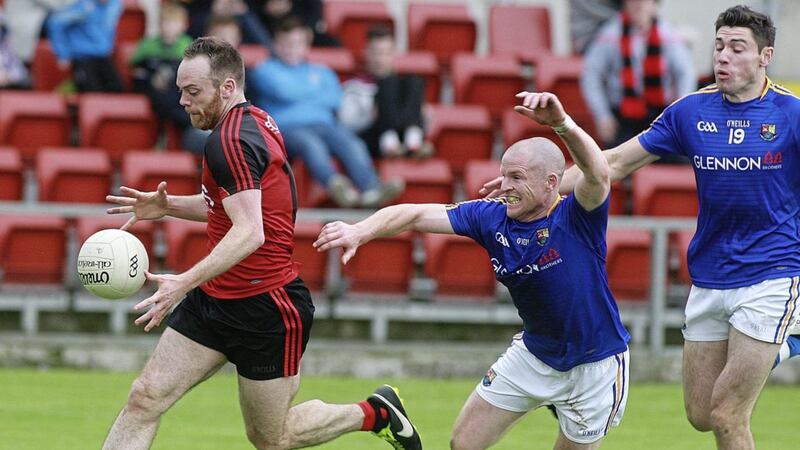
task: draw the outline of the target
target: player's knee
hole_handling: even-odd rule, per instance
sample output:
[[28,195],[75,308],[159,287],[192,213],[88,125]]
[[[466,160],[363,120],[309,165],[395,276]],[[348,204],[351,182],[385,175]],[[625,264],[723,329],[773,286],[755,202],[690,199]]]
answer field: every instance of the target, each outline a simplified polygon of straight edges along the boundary
[[729,434],[739,429],[748,427],[749,419],[749,415],[744,413],[740,408],[726,408],[723,404],[712,409],[709,419],[711,429],[717,434]]
[[140,377],[133,382],[126,407],[127,410],[143,414],[153,414],[158,415],[162,413],[167,409],[169,402],[166,394],[144,378]]
[[686,405],[686,412],[687,418],[690,424],[698,431],[704,432],[711,431],[711,425],[709,415],[707,410],[702,410]]

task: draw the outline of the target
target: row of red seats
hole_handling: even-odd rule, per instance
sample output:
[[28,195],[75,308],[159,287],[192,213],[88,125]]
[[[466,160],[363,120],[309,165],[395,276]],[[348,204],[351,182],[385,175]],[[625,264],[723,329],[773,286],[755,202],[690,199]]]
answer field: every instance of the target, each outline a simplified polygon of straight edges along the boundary
[[[482,56],[470,52],[453,54],[450,70],[455,102],[461,104],[477,104],[486,106],[495,122],[499,121],[501,114],[517,103],[514,95],[526,88],[526,81],[518,58],[512,54],[494,54]],[[537,90],[557,93],[569,112],[583,124],[590,126],[592,122],[579,89],[579,83],[582,61],[579,57],[561,57],[542,52],[536,59],[536,68],[532,82]],[[441,69],[435,53],[425,50],[414,50],[397,56],[395,63],[398,73],[419,75],[426,80],[426,99],[430,104],[439,101],[442,84]],[[60,70],[48,42],[44,40],[38,44],[32,68],[34,90],[50,91],[70,76],[69,72]],[[353,76],[357,70],[356,59],[351,51],[345,48],[315,48],[310,53],[309,60],[329,66],[344,80]],[[115,63],[126,85],[131,89],[131,76],[128,62],[137,44],[130,42],[119,45],[114,55]],[[240,49],[247,67],[251,67],[269,57],[268,49],[253,45],[242,45]]]
[[[43,147],[38,150],[35,167],[39,201],[58,202],[103,203],[107,193],[111,192],[114,169],[109,155],[101,148]],[[451,203],[456,197],[456,180],[461,180],[464,194],[469,199],[476,198],[483,183],[500,175],[499,161],[487,159],[469,159],[458,166],[445,159],[436,158],[428,160],[391,160],[381,161],[378,168],[381,178],[399,177],[405,180],[407,188],[394,203]],[[653,165],[641,169],[633,174],[629,189],[622,183],[615,183],[612,189],[611,214],[624,214],[629,211],[636,215],[653,216],[697,216],[698,204],[693,173],[689,166]],[[124,153],[120,161],[121,184],[143,190],[153,190],[161,180],[167,181],[170,193],[181,195],[190,195],[198,192],[200,181],[195,157],[185,152],[157,152],[149,150],[131,150]],[[13,201],[22,200],[25,180],[23,174],[24,164],[22,154],[13,147],[0,147],[0,200]],[[299,206],[304,208],[325,206],[329,200],[324,189],[313,181],[301,160],[293,164],[298,191]]]
[[[43,215],[6,215],[0,216],[0,265],[4,283],[35,283],[56,284],[64,282],[64,266],[70,222],[63,217]],[[495,292],[494,273],[485,251],[468,238],[449,235],[424,235],[423,242],[426,254],[424,274],[437,282],[437,294],[484,297],[490,302]],[[415,270],[413,259],[413,234],[407,232],[391,238],[380,238],[363,247],[343,269],[343,273],[350,281],[350,290],[354,292],[406,293]],[[650,234],[644,231],[610,230],[608,234],[607,269],[611,288],[619,300],[641,300],[647,298],[650,282]],[[162,227],[166,250],[165,265],[168,270],[185,271],[208,253],[204,223],[179,220],[169,220],[161,222],[141,221],[130,230],[144,243],[152,259],[155,228]],[[315,250],[311,245],[323,226],[314,222],[299,222],[295,230],[295,259],[301,263],[301,275],[313,291],[324,288],[328,267],[328,256]],[[81,242],[98,230],[121,226],[125,217],[80,217],[75,222],[76,239]],[[689,283],[685,262],[691,231],[677,234],[672,241],[673,247],[681,254],[680,282]]]
[[[127,150],[153,148],[158,138],[158,126],[147,99],[140,94],[114,94],[88,93],[75,96],[74,103],[77,110],[77,126],[80,146],[102,148],[108,152],[112,162],[117,165]],[[73,127],[69,100],[55,93],[14,91],[0,91],[0,145],[14,146],[22,150],[25,161],[33,161],[38,148],[52,146],[61,147],[70,145]],[[492,152],[494,130],[489,109],[476,105],[427,105],[425,113],[427,120],[427,136],[436,148],[437,156],[449,161],[456,173],[462,174],[465,162],[474,159],[490,159]],[[513,112],[510,108],[506,108],[501,121],[504,144],[508,146],[520,139],[534,135],[547,137],[559,144],[568,158],[568,153],[550,127],[541,126]]]

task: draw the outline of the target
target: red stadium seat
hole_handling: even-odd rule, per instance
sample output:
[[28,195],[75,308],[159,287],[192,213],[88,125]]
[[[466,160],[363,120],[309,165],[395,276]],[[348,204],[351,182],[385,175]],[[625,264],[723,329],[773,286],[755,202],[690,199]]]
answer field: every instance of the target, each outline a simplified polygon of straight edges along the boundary
[[550,23],[548,7],[504,5],[492,5],[489,11],[489,35],[490,53],[497,55],[509,55],[527,62],[535,62],[538,57],[551,52]]
[[535,73],[535,89],[540,92],[551,92],[557,95],[564,108],[581,127],[591,135],[595,137],[593,118],[584,100],[580,87],[580,80],[583,64],[582,58],[575,56],[564,57],[547,55],[540,58],[537,63]]
[[453,176],[447,161],[440,159],[432,159],[420,161],[407,159],[396,159],[394,160],[386,160],[381,162],[379,171],[381,179],[388,179],[392,177],[400,177],[405,181],[406,185],[405,191],[391,203],[395,204],[406,203],[451,203],[453,196]]
[[448,65],[453,55],[460,52],[474,52],[476,42],[476,26],[465,5],[459,4],[436,4],[417,2],[411,2],[408,6],[408,29],[409,49],[414,50],[428,50],[434,53],[440,64]]
[[269,58],[270,56],[269,50],[264,46],[256,44],[242,44],[237,48],[242,57],[245,68],[252,68]]
[[479,191],[483,184],[501,175],[500,162],[496,160],[484,159],[486,160],[471,160],[466,163],[464,174],[464,190],[468,199],[474,199],[481,198]]
[[493,300],[496,283],[493,269],[486,251],[471,239],[463,236],[449,235],[426,234],[423,239],[426,253],[425,270],[426,274],[437,282],[437,294],[477,297],[486,297],[489,301]]
[[519,102],[514,96],[524,89],[524,82],[519,64],[513,57],[504,55],[494,56],[482,56],[461,53],[453,57],[451,70],[456,103],[480,104],[486,106],[495,121],[499,121],[502,113]]
[[36,46],[34,53],[31,69],[31,74],[34,90],[39,91],[51,91],[65,81],[71,78],[71,69],[64,70],[59,68],[57,63],[57,59],[47,39],[40,39]]
[[131,67],[129,63],[137,47],[137,42],[129,41],[119,43],[116,48],[113,55],[114,64],[126,89],[133,90],[132,73]]
[[393,19],[383,1],[325,0],[324,5],[324,19],[327,31],[341,40],[343,46],[359,57],[362,55],[366,42],[367,29],[374,24],[381,24],[393,29]]
[[675,165],[657,164],[644,167],[633,173],[632,178],[633,204],[633,213],[637,215],[662,216],[675,216],[696,217],[698,213],[698,200],[693,169],[688,165]]
[[[87,216],[77,218],[76,224],[76,236],[78,248],[93,234],[104,229],[119,228],[126,223],[131,216],[127,214],[125,215]],[[138,238],[142,242],[150,257],[150,271],[155,270],[154,239],[154,231],[156,227],[156,222],[149,220],[142,220],[136,222],[128,231]]]
[[682,283],[688,285],[692,284],[691,278],[689,274],[687,258],[689,245],[695,233],[694,231],[690,230],[675,232],[673,242],[675,247],[678,251],[679,257],[678,280]]
[[642,230],[620,229],[609,229],[607,233],[607,244],[608,248],[606,262],[606,267],[610,287],[615,297],[619,300],[647,300],[649,296],[650,281],[651,247],[652,238],[649,232]]
[[178,219],[164,221],[163,227],[166,246],[166,255],[165,262],[168,268],[177,273],[183,272],[208,255],[209,251],[208,247],[209,243],[206,233],[206,223]]
[[71,123],[66,102],[63,97],[56,94],[43,92],[9,91],[0,91],[0,145],[9,145],[17,147],[20,151],[24,160],[33,160],[38,149],[43,146],[69,146]]
[[308,61],[314,63],[326,66],[333,70],[337,75],[340,81],[344,81],[352,77],[356,69],[355,59],[352,52],[345,48],[325,47],[311,48],[308,57]]
[[610,215],[624,215],[628,214],[630,209],[628,205],[630,194],[625,184],[621,181],[616,181],[611,184],[609,212]]
[[127,151],[122,158],[122,185],[145,191],[154,191],[161,181],[166,181],[168,193],[176,195],[193,195],[199,193],[201,189],[201,175],[193,156],[187,152],[176,152],[160,153],[152,151]]
[[412,74],[422,77],[425,81],[425,100],[430,103],[434,103],[439,100],[441,88],[441,83],[439,73],[439,66],[435,57],[432,53],[425,51],[413,51],[411,52],[397,54],[394,61],[395,70],[400,74]]
[[323,289],[325,284],[327,269],[327,261],[328,257],[327,253],[319,252],[311,245],[317,239],[322,228],[322,224],[318,222],[297,222],[295,225],[294,236],[295,244],[293,257],[295,261],[300,262],[300,276],[309,288],[310,290],[319,291]]
[[49,284],[62,283],[64,279],[64,268],[66,253],[67,221],[63,217],[44,215],[14,215],[2,214],[0,218],[0,271],[3,283],[42,283]]
[[127,42],[137,42],[144,37],[146,22],[145,11],[139,6],[139,0],[123,0],[123,11],[117,26],[116,41],[117,45]]
[[111,192],[111,184],[112,168],[108,156],[102,149],[85,148],[46,147],[41,150],[38,156],[36,164],[36,171],[38,186],[38,201],[57,202],[96,203],[105,203],[105,196]]
[[487,159],[491,157],[493,141],[493,130],[490,116],[485,106],[475,105],[454,105],[450,106],[430,105],[427,108],[428,115],[427,132],[428,138],[433,144],[436,150],[436,156],[448,161],[455,175],[460,176],[467,161],[474,159]]
[[23,166],[22,159],[18,150],[13,147],[0,147],[0,201],[17,201],[22,200],[23,186],[24,181],[23,176]]
[[158,135],[158,127],[146,96],[138,94],[120,94],[86,93],[80,95],[78,99],[80,139],[80,145],[87,147],[100,147],[107,151],[113,163],[118,164],[125,152],[134,149],[147,149],[155,146]]
[[413,244],[410,233],[406,232],[393,237],[374,239],[370,244],[359,248],[356,254],[343,269],[343,274],[348,277],[351,283],[349,288],[355,292],[396,293],[403,293],[407,292],[414,267],[412,257]]

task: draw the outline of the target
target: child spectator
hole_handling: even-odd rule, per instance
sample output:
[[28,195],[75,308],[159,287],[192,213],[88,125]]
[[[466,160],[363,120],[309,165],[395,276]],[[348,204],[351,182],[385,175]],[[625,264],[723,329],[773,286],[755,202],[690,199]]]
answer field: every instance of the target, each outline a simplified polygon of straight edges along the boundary
[[139,43],[129,63],[133,68],[134,89],[138,92],[146,94],[149,98],[153,109],[163,123],[176,126],[181,132],[182,147],[196,154],[202,154],[208,132],[192,127],[189,116],[179,102],[180,96],[175,84],[177,68],[181,61],[185,49],[193,40],[185,33],[188,26],[188,13],[180,4],[167,2],[161,6],[159,35],[142,39]]
[[339,116],[342,123],[358,133],[365,142],[374,158],[406,156],[423,157],[431,156],[433,148],[430,142],[425,141],[422,120],[422,106],[424,99],[424,80],[416,75],[400,75],[393,69],[396,50],[394,38],[391,31],[386,26],[378,25],[370,28],[367,33],[367,45],[365,55],[366,71],[344,85],[345,96]]

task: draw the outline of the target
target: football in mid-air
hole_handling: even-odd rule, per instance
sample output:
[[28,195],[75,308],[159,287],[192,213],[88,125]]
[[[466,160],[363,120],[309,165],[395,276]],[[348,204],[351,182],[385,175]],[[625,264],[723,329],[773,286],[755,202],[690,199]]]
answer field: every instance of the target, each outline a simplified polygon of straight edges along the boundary
[[145,273],[149,268],[149,259],[145,248],[139,239],[130,233],[119,229],[106,229],[93,234],[84,242],[80,249],[77,260],[77,269],[81,283],[88,291],[97,296],[107,299],[119,299],[131,296],[141,288],[145,281]]

